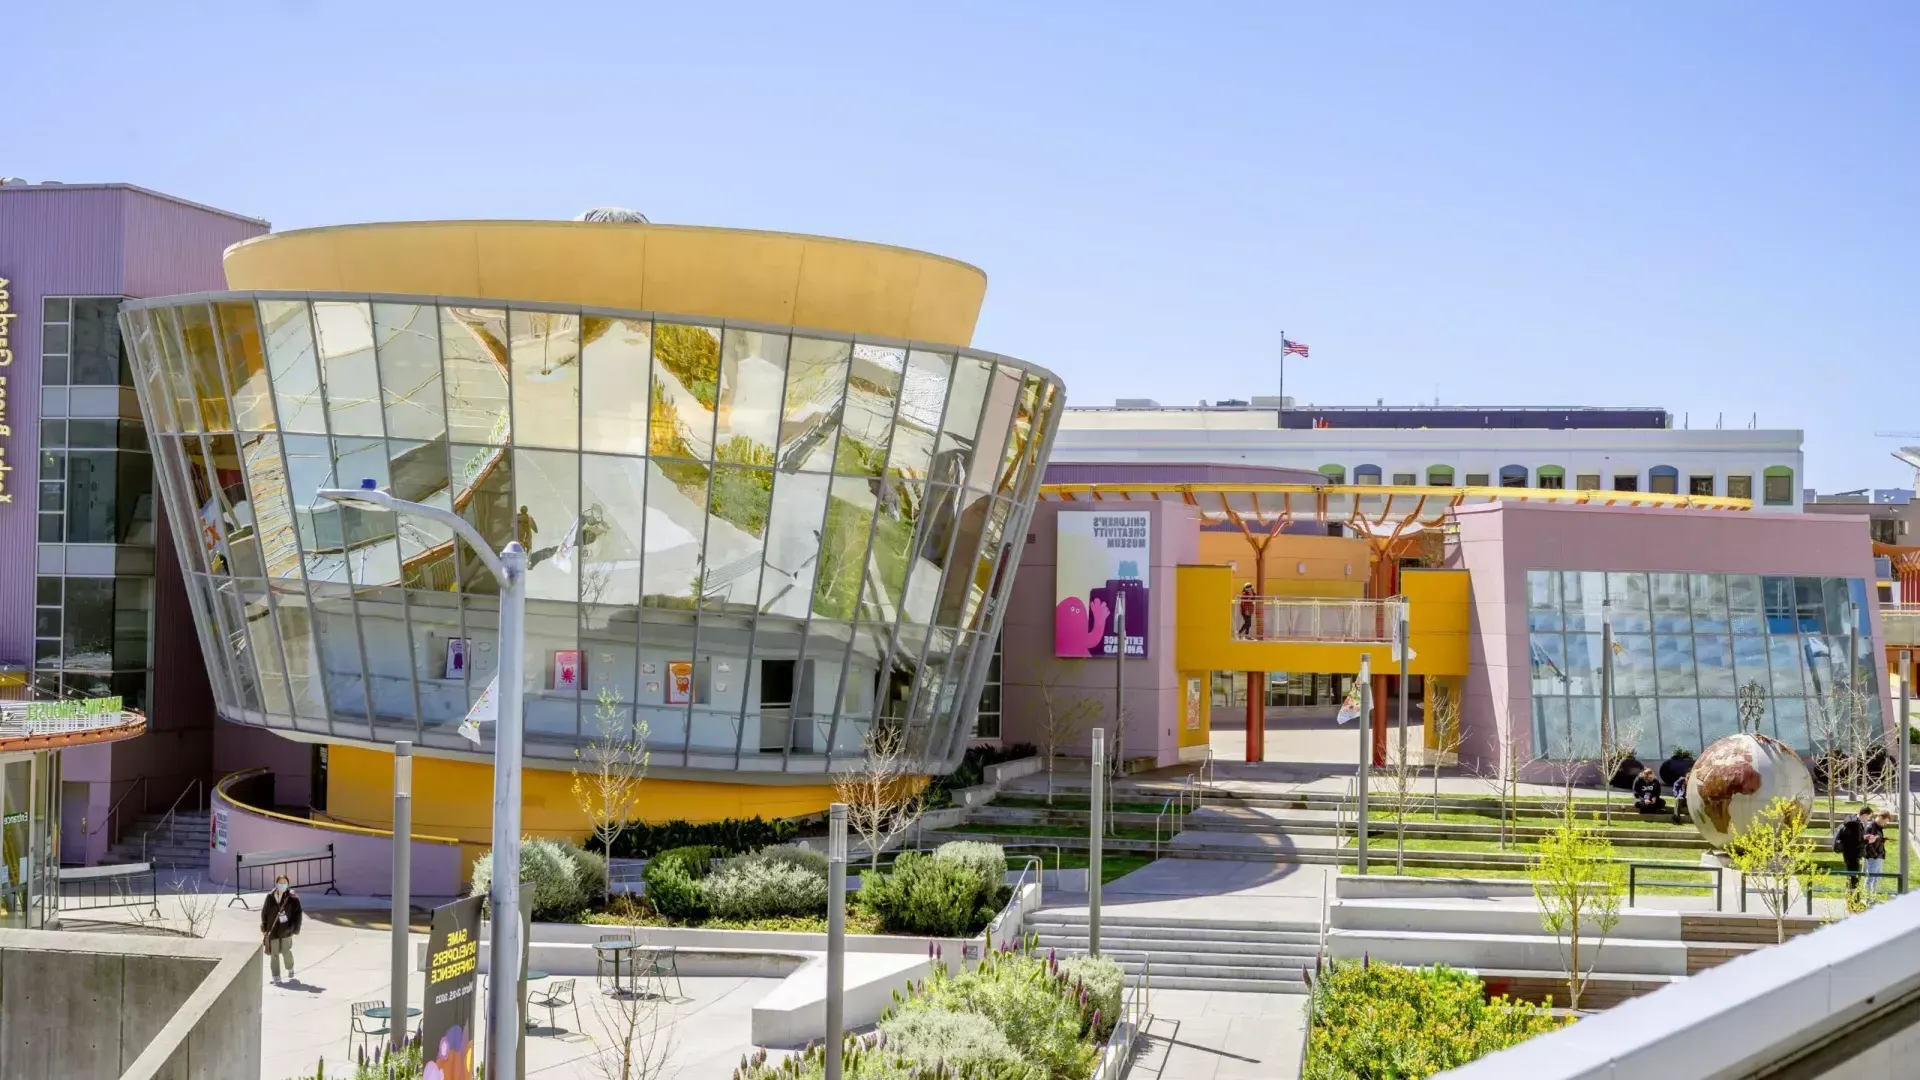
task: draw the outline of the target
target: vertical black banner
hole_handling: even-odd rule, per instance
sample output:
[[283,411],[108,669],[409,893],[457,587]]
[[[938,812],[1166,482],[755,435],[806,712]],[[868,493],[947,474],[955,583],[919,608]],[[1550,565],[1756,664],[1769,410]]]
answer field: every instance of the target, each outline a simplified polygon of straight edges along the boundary
[[422,1034],[423,1057],[431,1076],[436,1066],[439,1080],[471,1080],[474,1074],[474,1045],[477,974],[483,897],[469,897],[434,910],[429,938]]

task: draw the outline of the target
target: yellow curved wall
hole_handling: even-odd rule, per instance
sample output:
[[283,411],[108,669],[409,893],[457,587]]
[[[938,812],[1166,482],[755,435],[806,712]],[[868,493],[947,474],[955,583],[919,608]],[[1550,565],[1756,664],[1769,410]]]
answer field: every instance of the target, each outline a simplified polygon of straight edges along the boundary
[[[785,818],[824,812],[835,796],[831,785],[770,785],[650,778],[640,785],[635,818],[651,823],[680,819],[696,823],[731,818]],[[455,838],[471,845],[487,845],[491,840],[493,771],[491,765],[416,755],[413,767],[413,833]],[[393,757],[390,753],[335,743],[329,749],[327,776],[327,813],[334,819],[367,827],[391,830]],[[582,841],[591,828],[572,792],[569,772],[529,767],[522,772],[522,828],[526,835]]]
[[969,346],[987,283],[982,270],[927,252],[839,239],[758,231],[650,224],[516,221],[451,221],[347,225],[270,234],[239,243],[225,252],[224,265],[230,289],[371,292],[486,298],[645,310],[772,323]]

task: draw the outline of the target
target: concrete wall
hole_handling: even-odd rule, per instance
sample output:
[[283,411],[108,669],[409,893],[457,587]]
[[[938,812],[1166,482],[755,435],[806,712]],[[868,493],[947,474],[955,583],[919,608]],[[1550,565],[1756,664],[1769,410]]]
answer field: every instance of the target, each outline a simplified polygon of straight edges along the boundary
[[[1503,502],[1457,508],[1460,544],[1447,565],[1468,570],[1471,578],[1470,665],[1462,702],[1462,762],[1492,765],[1498,762],[1501,731],[1510,732],[1522,761],[1533,757],[1525,577],[1528,570],[1633,571],[1842,576],[1873,580],[1871,549],[1864,519],[1799,514],[1565,506]],[[1874,642],[1882,639],[1878,606],[1869,605]]]
[[[1004,620],[1002,673],[1003,697],[1003,741],[1043,743],[1041,681],[1053,680],[1056,703],[1088,696],[1102,705],[1095,725],[1112,728],[1114,660],[1055,658],[1054,651],[1057,514],[1095,510],[1094,503],[1042,503],[1036,508]],[[1128,758],[1151,757],[1161,766],[1179,761],[1180,678],[1175,663],[1177,601],[1176,567],[1198,559],[1198,512],[1182,503],[1127,503],[1123,509],[1148,511],[1152,521],[1152,548],[1148,582],[1151,629],[1147,658],[1125,661],[1127,725],[1123,751]],[[1062,752],[1086,754],[1089,740],[1084,732]]]
[[260,953],[249,943],[0,929],[0,1080],[49,1078],[255,1077],[261,1068],[261,1000]]

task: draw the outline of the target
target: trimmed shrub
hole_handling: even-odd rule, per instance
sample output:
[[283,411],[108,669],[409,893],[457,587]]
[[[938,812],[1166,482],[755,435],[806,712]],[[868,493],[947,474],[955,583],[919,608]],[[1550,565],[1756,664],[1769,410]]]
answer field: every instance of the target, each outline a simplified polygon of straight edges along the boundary
[[[686,846],[706,846],[714,848],[719,855],[739,854],[790,841],[797,835],[805,819],[783,819],[771,821],[758,818],[696,823],[679,820],[656,824],[636,823],[623,830],[613,843],[613,856],[624,858],[650,858],[661,852]],[[599,841],[590,839],[589,843],[597,846]]]
[[[579,912],[600,895],[597,891],[590,893],[583,885],[579,862],[575,859],[571,845],[550,840],[522,839],[520,849],[521,877],[535,885],[532,916],[536,919],[565,919]],[[492,874],[492,857],[490,853],[475,861],[470,895],[488,896]],[[604,864],[600,881],[604,887]]]
[[1552,1015],[1549,1008],[1497,997],[1489,1000],[1478,977],[1448,967],[1408,968],[1392,964],[1339,961],[1317,979],[1311,1006],[1309,1045],[1303,1080],[1342,1080],[1357,1076],[1391,1076],[1417,1080],[1464,1065],[1485,1055],[1566,1025],[1570,1020]]
[[1086,991],[1089,1006],[1096,1010],[1102,1019],[1102,1029],[1097,1033],[1102,1039],[1110,1032],[1119,1015],[1123,996],[1124,974],[1118,963],[1108,958],[1079,956],[1059,961],[1058,966],[1061,974]]
[[899,855],[890,873],[865,873],[857,901],[877,918],[885,932],[927,936],[955,937],[972,935],[986,926],[997,912],[995,902],[1003,887],[986,879],[976,867],[960,861],[926,857],[910,851]]
[[580,888],[591,903],[607,895],[609,877],[608,864],[604,855],[571,845],[565,845],[565,853],[575,864]]
[[803,863],[757,854],[731,858],[700,884],[710,914],[725,919],[750,919],[784,916],[824,915],[827,909],[828,884],[824,870],[817,874]]
[[985,878],[996,885],[1005,882],[1007,865],[1004,849],[999,845],[986,841],[949,841],[939,846],[933,855],[936,859],[957,862],[975,869]]
[[824,880],[828,873],[828,860],[826,854],[806,848],[782,845],[764,848],[750,856],[755,859],[794,866],[810,874],[818,876]]
[[673,848],[655,855],[648,863],[643,874],[646,897],[657,913],[670,920],[692,922],[705,918],[708,912],[704,892],[699,883],[711,870],[712,849],[704,846]]
[[1098,1054],[1090,1031],[1112,1024],[1059,972],[1057,962],[1021,950],[990,954],[974,967],[952,976],[937,968],[916,993],[897,1007],[896,1014],[926,1010],[978,1013],[990,1019],[1023,1060],[1039,1068],[1039,1076],[1063,1080],[1082,1080],[1089,1076]]
[[1050,1080],[1038,1065],[1024,1062],[1016,1049],[988,1016],[976,1013],[954,1012],[941,1009],[905,1009],[882,1020],[878,1027],[883,1039],[881,1045],[922,1068],[945,1068],[964,1075],[990,1070],[996,1080]]

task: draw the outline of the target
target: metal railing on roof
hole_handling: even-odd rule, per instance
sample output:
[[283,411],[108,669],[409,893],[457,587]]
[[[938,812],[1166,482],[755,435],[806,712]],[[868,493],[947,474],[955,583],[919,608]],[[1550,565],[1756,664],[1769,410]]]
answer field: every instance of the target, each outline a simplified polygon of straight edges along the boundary
[[1403,599],[1321,599],[1267,596],[1237,596],[1230,602],[1234,638],[1241,641],[1280,642],[1390,643],[1399,618],[1406,605]]

